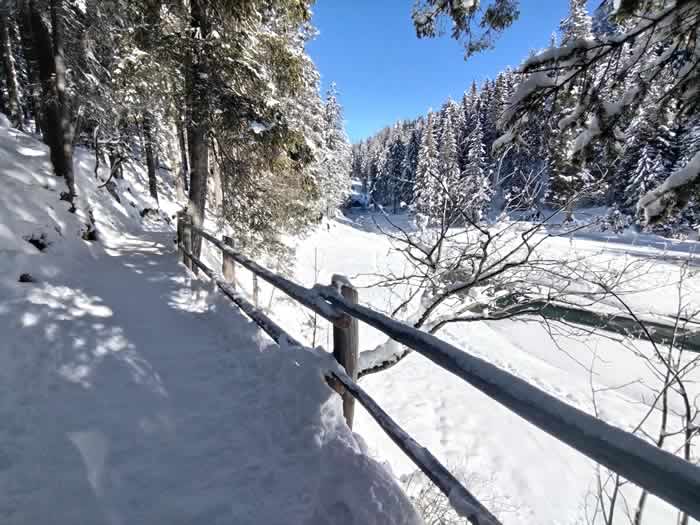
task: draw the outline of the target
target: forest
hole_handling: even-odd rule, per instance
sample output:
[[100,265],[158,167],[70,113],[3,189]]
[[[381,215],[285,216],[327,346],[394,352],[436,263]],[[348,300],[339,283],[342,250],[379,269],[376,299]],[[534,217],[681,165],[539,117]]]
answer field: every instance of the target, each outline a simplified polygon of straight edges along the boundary
[[[275,246],[278,234],[314,223],[346,203],[351,178],[361,181],[375,202],[394,211],[409,206],[427,223],[465,211],[472,219],[492,218],[511,210],[533,215],[561,207],[571,220],[575,207],[606,206],[610,211],[600,222],[619,231],[628,226],[686,236],[698,225],[698,198],[694,183],[699,151],[697,9],[695,2],[630,1],[618,9],[606,0],[589,16],[584,0],[570,0],[569,12],[546,50],[532,50],[519,68],[502,71],[495,79],[468,86],[461,100],[450,100],[425,116],[395,124],[351,147],[344,131],[342,109],[333,83],[324,98],[319,94],[320,76],[304,45],[314,37],[310,1],[189,2],[169,0],[87,2],[54,1],[10,1],[3,9],[0,28],[2,44],[0,108],[18,128],[39,132],[51,149],[55,173],[66,180],[65,199],[79,209],[71,162],[73,145],[89,145],[115,172],[106,185],[112,189],[120,175],[120,163],[138,156],[148,167],[151,197],[158,200],[157,168],[161,165],[178,174],[179,191],[189,196],[189,208],[198,224],[203,220],[208,197],[220,220],[245,233],[247,246]],[[452,21],[452,37],[466,39],[467,54],[480,52],[517,17],[517,2],[496,2],[485,11],[482,36],[473,35],[478,5],[456,7],[450,2],[428,2],[415,8],[414,21],[419,38],[438,35],[442,17]],[[650,206],[639,200],[688,165],[683,191],[666,192]]]
[[80,201],[80,189],[75,186],[72,163],[74,146],[82,145],[93,149],[97,162],[109,165],[112,173],[103,184],[119,199],[118,184],[124,164],[135,159],[147,165],[153,209],[158,209],[158,168],[162,166],[177,174],[178,191],[188,196],[188,205],[196,224],[201,224],[208,204],[221,222],[241,231],[240,243],[251,249],[272,249],[278,235],[314,223],[341,205],[349,187],[350,148],[335,88],[332,84],[323,98],[320,93],[319,73],[303,47],[316,34],[311,22],[310,0],[228,2],[151,0],[141,2],[88,0],[84,2],[55,0],[5,2],[0,13],[1,66],[0,109],[18,129],[38,133],[50,147],[55,174],[65,179],[66,189],[61,198],[85,216],[86,230],[91,230],[89,211]]
[[[591,16],[584,0],[572,0],[557,32],[552,33],[550,48],[543,51],[533,50],[518,69],[509,68],[479,85],[473,83],[459,100],[447,100],[442,107],[416,119],[398,122],[353,146],[352,177],[361,180],[374,201],[394,213],[408,205],[427,223],[457,216],[455,209],[464,209],[473,220],[493,219],[504,213],[516,212],[521,217],[542,217],[552,210],[562,209],[570,221],[576,208],[605,207],[608,211],[599,219],[602,227],[622,232],[627,227],[673,236],[693,234],[700,223],[697,187],[688,187],[659,211],[640,205],[641,198],[662,184],[671,174],[687,168],[697,176],[700,146],[700,115],[697,110],[698,92],[697,6],[681,2],[674,8],[692,11],[689,17],[664,29],[638,14],[624,18],[614,11],[612,2],[602,2]],[[639,2],[639,10],[663,15],[662,2]],[[587,42],[604,48],[606,42],[614,43],[615,48],[574,53]]]

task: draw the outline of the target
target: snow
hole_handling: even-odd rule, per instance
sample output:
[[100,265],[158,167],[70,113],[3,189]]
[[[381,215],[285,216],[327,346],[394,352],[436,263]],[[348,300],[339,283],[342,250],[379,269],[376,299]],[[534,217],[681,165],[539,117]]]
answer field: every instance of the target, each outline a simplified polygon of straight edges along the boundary
[[[535,72],[530,74],[526,80],[519,84],[515,93],[511,98],[509,102],[510,107],[516,106],[536,90],[547,87],[552,87],[557,85],[557,80],[549,75],[545,72]],[[507,120],[506,113],[504,110],[503,120]]]
[[468,518],[473,522],[478,516],[478,523],[485,525],[499,525],[498,519],[442,466],[437,461],[430,451],[420,445],[391,419],[360,386],[355,383],[344,373],[332,373],[334,378],[340,382],[367,411],[378,424],[385,430],[387,434],[433,481],[440,489],[448,494],[449,500],[461,515]]
[[498,151],[503,145],[511,143],[514,139],[514,134],[512,130],[508,130],[495,140],[492,146],[492,151]]
[[597,117],[593,116],[586,124],[586,126],[576,138],[572,147],[571,155],[576,153],[589,146],[592,140],[596,137],[601,134],[600,123]]
[[[360,384],[410,436],[433,453],[447,468],[483,474],[489,481],[474,494],[484,502],[493,501],[497,507],[487,504],[505,524],[555,524],[585,522],[585,506],[595,487],[595,469],[592,461],[526,422],[414,351],[395,367],[360,379]],[[620,428],[631,431],[643,417],[654,376],[643,359],[636,357],[616,341],[587,333],[560,339],[558,347],[550,338],[545,328],[537,324],[507,320],[453,325],[440,331],[440,338],[529,382],[547,393],[585,412],[592,413],[591,388],[595,387],[600,419]],[[383,287],[367,287],[380,275],[404,272],[405,261],[391,249],[390,241],[375,228],[373,220],[382,221],[380,213],[373,217],[359,214],[343,222],[333,222],[298,243],[296,280],[308,286],[315,282],[329,283],[333,273],[346,273],[359,291],[360,303],[390,313],[400,302],[402,295]],[[589,262],[616,269],[638,264],[647,269],[635,286],[639,291],[624,298],[640,313],[671,316],[677,308],[675,284],[680,265],[687,261],[695,265],[698,242],[678,242],[650,235],[581,232],[574,237],[551,239],[545,244],[550,255],[568,254],[585,256]],[[376,457],[387,458],[393,471],[402,478],[409,477],[417,468],[363,409],[357,409],[354,430],[362,435]],[[311,332],[302,309],[281,301],[272,301],[272,309],[302,342],[311,341]],[[654,497],[649,498],[645,521],[652,523],[671,523],[676,517],[670,506]],[[386,336],[360,322],[360,350],[386,349]],[[695,305],[700,301],[700,283],[697,277],[687,283]],[[325,323],[319,326],[316,341],[327,342],[331,331]],[[410,229],[410,215],[391,216],[393,222]],[[640,491],[630,485],[624,489],[629,502],[635,502]],[[651,353],[650,345],[637,341],[638,351]],[[654,432],[659,419],[652,415],[650,430]],[[318,271],[313,270],[314,256],[318,261]],[[262,296],[270,296],[270,290],[263,289]],[[594,359],[596,364],[593,372],[588,371]]]
[[573,110],[572,112],[558,121],[557,126],[559,130],[563,130],[567,128],[577,121],[585,111],[585,107],[579,103]]
[[[399,484],[382,464],[366,455],[364,444],[346,427],[339,398],[322,379],[329,367],[328,355],[295,347],[279,348],[205,279],[193,279],[177,261],[171,217],[178,209],[171,173],[161,170],[160,213],[140,218],[139,211],[150,205],[144,168],[130,162],[119,185],[120,204],[93,177],[93,156],[85,150],[75,151],[79,206],[94,213],[99,242],[86,242],[79,237],[88,213],[74,216],[57,196],[65,185],[51,174],[46,148],[34,139],[11,129],[0,130],[0,287],[0,419],[0,521],[7,524],[50,523],[60,524],[189,523],[420,524]],[[44,235],[51,244],[40,253],[24,237]],[[19,273],[31,273],[35,282],[18,283]]]
[[254,122],[251,122],[250,127],[251,131],[256,134],[260,134],[268,130],[269,128],[270,127],[262,123],[256,121],[252,121]]
[[[333,366],[325,352],[305,349],[288,342],[275,346],[204,277],[193,280],[175,260],[171,219],[178,209],[169,172],[161,171],[161,213],[142,220],[138,211],[151,206],[144,168],[130,163],[119,186],[120,204],[94,181],[92,154],[82,150],[75,152],[81,208],[93,210],[100,242],[80,240],[87,214],[72,215],[58,198],[64,183],[50,174],[46,148],[31,137],[10,129],[1,129],[0,142],[0,333],[7,334],[0,350],[0,513],[3,523],[327,523],[338,515],[338,523],[420,523],[390,471],[403,478],[417,468],[362,408],[356,410],[354,434],[345,425],[339,401],[322,379]],[[361,386],[414,439],[448,467],[467,464],[470,472],[487,473],[489,495],[475,494],[506,523],[572,524],[583,519],[585,502],[595,480],[593,463],[414,352],[393,368],[361,379]],[[570,337],[558,348],[541,325],[508,320],[454,325],[440,331],[440,337],[482,361],[525,380],[552,397],[591,414],[591,388],[596,387],[600,419],[628,431],[641,420],[654,376],[643,361],[604,336]],[[306,239],[289,239],[298,245],[295,280],[303,284],[310,300],[318,300],[317,282],[330,284],[334,274],[343,274],[359,289],[360,303],[389,312],[401,302],[401,291],[368,286],[379,275],[403,272],[405,263],[367,215],[326,223]],[[652,260],[653,264],[626,300],[648,315],[672,315],[676,309],[674,281],[680,263],[692,263],[700,243],[679,243],[648,235],[581,234],[547,241],[548,254],[585,253],[589,262],[616,268]],[[332,346],[330,325],[262,282],[260,296],[268,314],[295,339],[312,346]],[[360,350],[376,348],[375,358],[396,350],[381,333],[360,323]],[[652,497],[646,513],[649,523],[667,523],[675,518],[670,506]],[[252,286],[248,271],[237,272],[237,293],[248,297]],[[464,514],[474,509],[453,493],[449,500]],[[220,259],[213,250],[202,257],[211,268],[220,268]],[[50,244],[42,253],[25,239],[41,237]],[[391,221],[410,228],[410,216],[398,215]],[[18,275],[27,272],[35,278],[35,283],[18,283]],[[696,280],[688,286],[697,303],[700,285]],[[626,497],[633,502],[639,490],[626,485]],[[639,343],[640,353],[650,353],[649,345]],[[595,372],[586,369],[595,357]]]
[[[341,316],[338,312],[333,309],[327,302],[323,301],[313,289],[307,289],[289,280],[262,267],[252,260],[240,253],[225,245],[218,239],[205,231],[192,227],[193,231],[197,232],[204,238],[213,244],[220,250],[228,254],[237,262],[246,268],[254,272],[258,276],[271,284],[302,304],[315,311],[320,315],[330,320],[338,320]],[[349,284],[346,278],[345,282]]]
[[5,114],[1,113],[0,114],[0,129],[6,129],[11,127],[11,123],[9,119]]
[[359,357],[358,368],[360,370],[367,370],[372,369],[386,362],[392,362],[396,360],[397,356],[403,354],[404,351],[401,344],[392,339],[390,339],[373,348],[375,349],[362,351]]
[[522,69],[523,71],[542,66],[547,63],[556,60],[567,58],[576,53],[588,50],[600,44],[596,39],[588,39],[580,38],[562,46],[550,47],[527,59],[523,64]]
[[665,181],[658,187],[650,191],[641,197],[638,206],[644,211],[647,221],[663,213],[668,205],[669,197],[669,193],[676,189],[689,184],[700,176],[700,152],[697,152],[691,160],[682,168],[669,175]]
[[692,494],[700,488],[700,470],[677,457],[635,436],[605,423],[566,403],[508,372],[486,361],[461,350],[431,335],[389,318],[366,307],[349,304],[333,290],[323,295],[336,307],[395,338],[476,388],[523,418],[619,473],[625,478],[638,483],[687,511],[700,516],[700,507]]
[[604,111],[608,117],[612,117],[618,115],[628,106],[633,102],[641,92],[641,88],[638,86],[634,86],[626,91],[617,101],[613,102],[607,101],[603,102]]

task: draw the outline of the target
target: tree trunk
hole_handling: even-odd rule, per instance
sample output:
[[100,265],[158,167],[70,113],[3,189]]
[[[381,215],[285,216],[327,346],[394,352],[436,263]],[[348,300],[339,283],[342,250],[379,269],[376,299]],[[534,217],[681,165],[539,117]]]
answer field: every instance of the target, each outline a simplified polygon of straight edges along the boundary
[[158,203],[157,177],[158,163],[158,154],[156,134],[153,124],[154,120],[151,111],[146,111],[143,122],[143,129],[149,186],[149,191],[152,198]]
[[[190,159],[189,209],[194,225],[201,228],[203,224],[205,213],[209,167],[209,113],[206,89],[206,59],[202,44],[208,35],[207,4],[206,0],[192,0],[190,6],[191,26],[193,37],[190,47],[190,52],[187,62],[187,107],[188,111],[187,126],[188,147]],[[201,251],[201,239],[198,235],[193,240],[193,254],[199,258]]]
[[[57,140],[60,146],[57,150],[54,164],[57,174],[64,177],[68,188],[67,199],[74,209],[75,189],[73,166],[73,127],[71,122],[69,102],[66,91],[66,71],[64,58],[63,41],[64,6],[62,0],[52,0],[50,5],[53,34],[53,54],[54,76],[53,83],[55,87],[56,100],[55,104],[58,126],[56,130]],[[60,166],[60,171],[56,166]]]
[[70,117],[70,110],[65,83],[65,67],[63,51],[63,23],[64,17],[62,0],[51,0],[49,8],[52,28],[48,27],[36,0],[29,0],[28,11],[33,53],[36,58],[42,90],[42,105],[45,118],[45,140],[49,146],[51,161],[56,175],[65,179],[68,191],[60,196],[71,204],[71,210],[75,211],[75,188],[73,168],[73,149],[72,145],[73,129]]
[[2,63],[5,76],[5,84],[8,93],[7,102],[7,109],[9,118],[18,129],[23,129],[23,118],[21,96],[13,52],[10,34],[12,21],[8,13],[4,10],[0,16],[0,53],[2,56]]
[[122,115],[117,120],[116,130],[117,134],[116,141],[109,144],[107,150],[111,172],[111,176],[115,179],[123,179],[123,167],[124,163],[130,156],[126,147],[126,143],[128,139],[128,125],[126,120]]
[[109,160],[110,172],[113,172],[112,177],[115,179],[123,179],[123,171],[122,167],[123,161],[120,160],[121,157],[119,153],[116,149],[110,149],[108,153]]
[[177,185],[179,191],[181,187],[182,196],[186,195],[189,190],[189,165],[186,134],[184,125],[181,119],[179,117],[176,121],[178,139],[179,141],[179,147],[181,158],[180,173]]
[[4,94],[6,90],[5,85],[5,74],[2,68],[2,64],[0,62],[0,112],[6,115],[10,113],[8,109],[9,104],[6,99]]
[[[158,203],[157,179],[157,175],[159,163],[158,154],[158,143],[157,138],[158,123],[154,112],[146,106],[143,112],[143,128],[144,148],[146,156],[150,196]],[[161,0],[146,0],[142,2],[145,9],[144,18],[145,23],[139,32],[138,40],[146,51],[153,53],[156,47],[156,43],[155,38],[159,31],[160,23]]]
[[28,65],[27,70],[29,84],[27,87],[27,92],[30,98],[30,107],[32,115],[34,119],[35,126],[34,133],[41,134],[44,142],[48,144],[48,138],[46,135],[46,129],[45,118],[41,102],[41,96],[40,92],[41,82],[39,72],[40,69],[39,62],[34,42],[35,42],[31,21],[31,13],[24,3],[19,19],[20,25],[20,35],[23,53]]

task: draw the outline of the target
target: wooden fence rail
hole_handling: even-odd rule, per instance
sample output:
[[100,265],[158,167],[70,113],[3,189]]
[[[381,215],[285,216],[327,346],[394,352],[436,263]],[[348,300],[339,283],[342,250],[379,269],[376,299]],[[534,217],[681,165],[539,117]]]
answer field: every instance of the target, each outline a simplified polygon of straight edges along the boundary
[[357,350],[357,320],[364,322],[424,356],[498,402],[524,419],[597,462],[695,518],[700,521],[700,468],[631,434],[595,418],[534,387],[525,381],[434,336],[416,329],[357,303],[357,293],[347,281],[335,275],[332,285],[307,289],[264,268],[206,232],[194,227],[185,215],[181,215],[178,224],[178,244],[183,261],[190,269],[194,265],[216,282],[219,288],[276,341],[283,337],[295,343],[282,329],[234,290],[232,285],[220,279],[191,254],[192,233],[204,238],[222,251],[225,265],[236,262],[334,324],[334,354],[348,373],[341,375],[329,372],[331,383],[343,395],[346,420],[352,425],[353,404],[349,398],[357,399],[387,433],[474,525],[495,524],[499,521],[427,451],[412,440],[356,383]]

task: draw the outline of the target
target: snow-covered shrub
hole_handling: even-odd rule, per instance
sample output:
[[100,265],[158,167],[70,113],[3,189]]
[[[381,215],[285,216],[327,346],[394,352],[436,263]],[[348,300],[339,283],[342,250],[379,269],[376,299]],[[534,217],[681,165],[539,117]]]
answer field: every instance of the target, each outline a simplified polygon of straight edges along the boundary
[[[460,516],[452,507],[448,498],[421,471],[417,471],[401,478],[405,490],[414,506],[424,521],[425,525],[464,525],[466,519]],[[475,470],[468,469],[466,464],[460,467],[447,466],[449,470],[456,476],[458,480],[490,510],[498,517],[504,513],[509,513],[516,510],[505,498],[496,492],[496,478],[494,474],[487,476]]]
[[616,208],[612,208],[607,214],[600,218],[598,224],[600,231],[607,232],[613,232],[619,234],[623,233],[627,228],[631,227],[634,223],[633,217],[626,214]]

